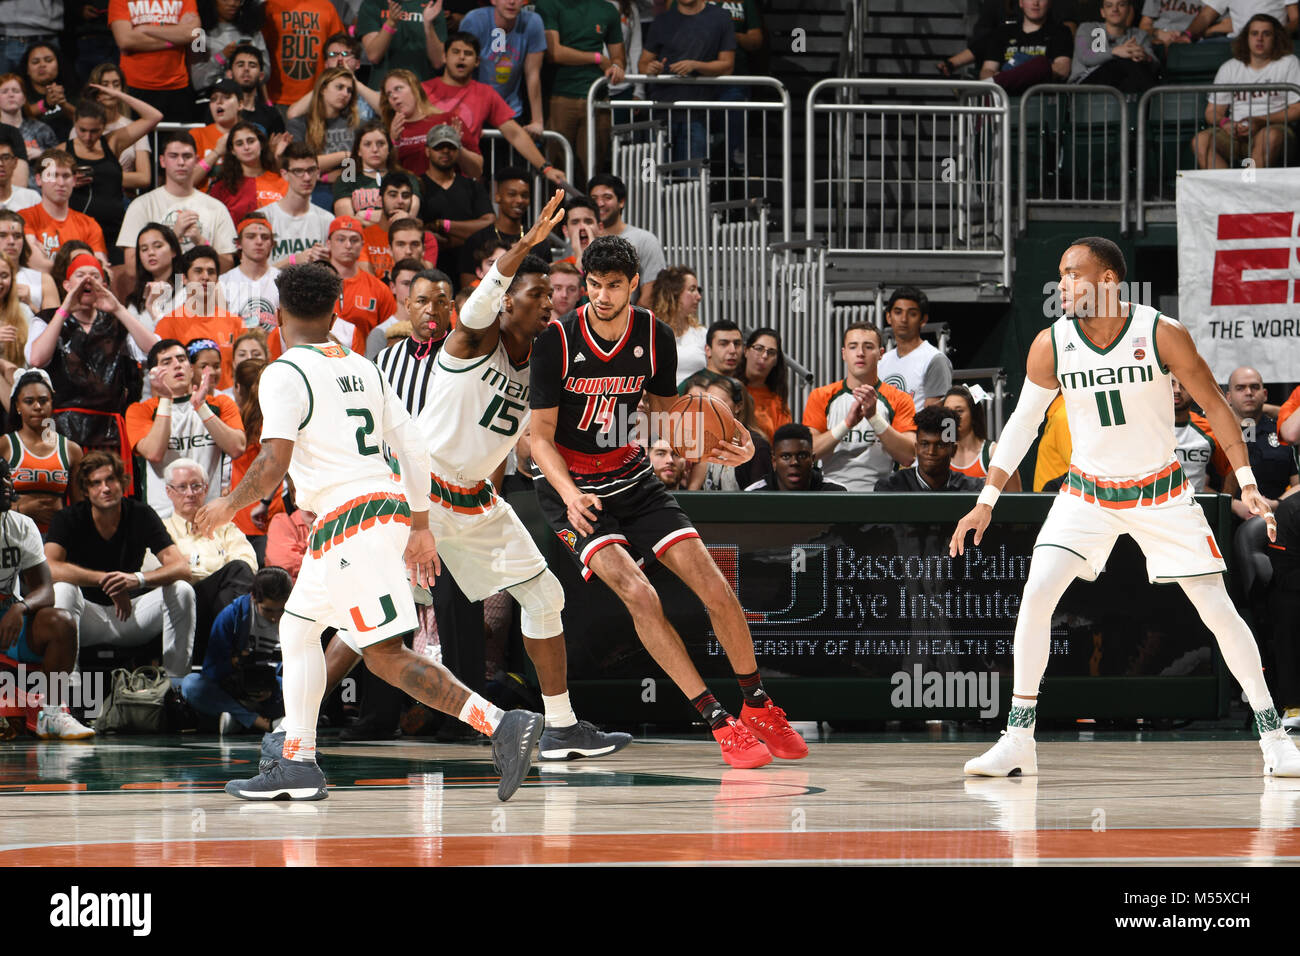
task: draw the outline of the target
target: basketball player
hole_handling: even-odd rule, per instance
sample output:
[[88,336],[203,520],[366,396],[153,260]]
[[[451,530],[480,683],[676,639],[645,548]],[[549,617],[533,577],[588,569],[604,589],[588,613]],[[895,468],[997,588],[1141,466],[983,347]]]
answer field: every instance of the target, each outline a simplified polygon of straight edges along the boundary
[[[472,602],[505,589],[519,602],[525,646],[537,670],[546,714],[539,755],[544,761],[606,756],[630,744],[632,737],[624,733],[604,733],[574,715],[567,690],[565,642],[562,631],[563,590],[514,510],[496,494],[487,478],[503,462],[528,422],[529,360],[534,340],[550,321],[548,263],[528,254],[563,218],[563,191],[557,191],[531,229],[492,266],[460,312],[459,322],[437,356],[438,366],[416,424],[431,450],[433,507],[430,522],[438,543],[440,559]],[[442,274],[427,270],[412,278],[407,306],[412,315],[425,309]],[[356,651],[353,635],[341,630],[338,638]]]
[[[1231,603],[1222,576],[1226,567],[1176,456],[1171,373],[1199,405],[1218,434],[1238,436],[1235,418],[1186,329],[1148,306],[1118,301],[1118,285],[1127,275],[1121,250],[1108,239],[1092,237],[1073,242],[1061,258],[1059,287],[1065,314],[1037,336],[1030,350],[1023,394],[992,456],[987,482],[975,507],[959,522],[949,546],[952,557],[963,553],[968,531],[979,545],[1001,490],[1036,436],[1044,413],[1059,389],[1063,393],[1073,451],[1069,471],[1037,539],[1015,631],[1013,695],[1007,730],[991,750],[965,763],[966,774],[996,776],[1037,774],[1034,728],[1039,684],[1048,663],[1050,622],[1058,601],[1075,577],[1093,581],[1103,569],[1117,536],[1127,532],[1144,550],[1151,582],[1177,581],[1217,641],[1226,664],[1245,692],[1254,712],[1267,775],[1300,776],[1300,753],[1287,737],[1267,689],[1255,640]],[[1225,448],[1252,514],[1264,515],[1270,539],[1276,538],[1277,522],[1259,491],[1242,442],[1234,439]]]
[[[416,628],[416,613],[406,575],[423,587],[440,570],[435,543],[429,529],[428,454],[409,414],[373,363],[328,339],[343,280],[330,268],[316,263],[289,267],[275,280],[280,294],[279,321],[287,350],[262,373],[262,449],[233,493],[201,508],[194,523],[206,535],[276,487],[288,471],[293,479],[300,506],[318,515],[298,577],[280,623],[285,708],[283,757],[253,778],[229,782],[225,791],[244,800],[325,799],[326,779],[316,763],[316,724],[327,675],[320,635],[326,627],[348,629],[370,670],[433,708],[451,714],[493,738],[493,756],[501,775],[498,798],[508,800],[525,778],[542,725],[541,715],[519,710],[505,713],[458,682],[447,670],[404,647],[402,636]],[[380,446],[390,445],[401,467],[406,495],[400,494]]]
[[[626,604],[642,643],[708,723],[727,763],[734,767],[756,767],[770,762],[773,754],[790,760],[807,756],[807,747],[763,689],[743,609],[684,513],[655,477],[643,448],[630,438],[643,394],[651,411],[663,413],[676,401],[676,344],[671,329],[648,310],[630,305],[639,284],[639,260],[633,247],[621,236],[596,237],[581,256],[589,304],[552,321],[536,342],[531,363],[531,455],[542,476],[535,482],[542,512],[588,578],[595,573]],[[638,565],[638,559],[661,561],[701,598],[745,694],[739,722],[708,691],[678,634],[667,620],[657,594]],[[705,460],[728,466],[741,465],[755,453],[748,431],[737,424],[744,445],[720,442]]]

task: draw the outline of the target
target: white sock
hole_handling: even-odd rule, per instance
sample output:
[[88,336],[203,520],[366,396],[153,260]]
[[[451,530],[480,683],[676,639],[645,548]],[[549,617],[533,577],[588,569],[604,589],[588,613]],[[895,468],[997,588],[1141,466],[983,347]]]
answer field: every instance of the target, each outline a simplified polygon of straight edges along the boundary
[[319,625],[285,613],[281,620],[279,630],[283,664],[283,698],[286,714],[281,728],[286,732],[282,754],[285,759],[303,762],[316,762],[316,726],[327,680],[325,656],[321,642]]
[[490,738],[495,732],[506,713],[477,693],[471,693],[468,699],[458,715],[459,719]]
[[576,725],[577,719],[569,698],[567,690],[563,694],[552,696],[542,695],[544,706],[546,725],[557,728],[564,728]]

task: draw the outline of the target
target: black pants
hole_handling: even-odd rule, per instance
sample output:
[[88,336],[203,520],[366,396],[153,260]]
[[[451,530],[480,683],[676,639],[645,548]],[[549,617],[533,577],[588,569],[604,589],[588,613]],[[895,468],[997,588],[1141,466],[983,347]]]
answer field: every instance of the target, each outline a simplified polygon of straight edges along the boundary
[[1158,83],[1158,74],[1156,64],[1150,61],[1138,62],[1121,57],[1114,57],[1079,82],[1086,85],[1097,85],[1112,86],[1127,94],[1142,94]]
[[225,607],[238,597],[250,593],[253,585],[254,573],[243,560],[235,560],[225,565],[217,571],[194,585],[196,600],[196,617],[195,646],[192,660],[202,663],[215,618]]
[[187,86],[181,89],[171,90],[146,90],[128,87],[127,92],[153,106],[163,113],[163,122],[178,123],[189,123],[208,118],[204,116],[196,116],[195,93]]
[[1276,565],[1268,596],[1268,602],[1274,671],[1273,690],[1279,713],[1285,708],[1300,707],[1300,634],[1295,623],[1300,620],[1300,568],[1282,569]]

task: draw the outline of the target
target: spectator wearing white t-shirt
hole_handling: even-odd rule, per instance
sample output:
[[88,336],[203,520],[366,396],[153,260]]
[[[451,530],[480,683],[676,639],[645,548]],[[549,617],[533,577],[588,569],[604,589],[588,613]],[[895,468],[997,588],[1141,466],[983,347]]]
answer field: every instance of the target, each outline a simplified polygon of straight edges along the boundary
[[258,211],[270,222],[275,242],[269,257],[276,269],[283,269],[290,265],[329,259],[326,244],[333,215],[310,201],[320,174],[317,156],[306,144],[294,142],[286,148],[282,157],[283,174],[289,188],[285,196],[277,202],[261,207]]
[[1249,22],[1257,15],[1267,15],[1286,25],[1286,31],[1292,34],[1300,23],[1300,9],[1295,2],[1284,0],[1204,0],[1202,8],[1184,34],[1187,39],[1194,41],[1206,36],[1209,29],[1221,17],[1229,19],[1234,27],[1227,35],[1233,39],[1244,33]]
[[[1145,0],[1141,7],[1141,18],[1138,27],[1149,35],[1153,44],[1168,45],[1191,42],[1185,34],[1203,8],[1202,0]],[[1232,28],[1231,17],[1222,17],[1205,31],[1205,36],[1226,36]]]
[[591,178],[588,183],[588,194],[597,207],[604,235],[617,235],[627,240],[637,251],[641,265],[638,303],[644,306],[652,302],[654,285],[659,273],[667,266],[661,242],[652,232],[624,223],[623,218],[628,192],[625,183],[618,177],[611,174],[602,174]]
[[274,235],[270,222],[263,212],[255,211],[247,215],[237,226],[237,247],[240,252],[240,262],[237,267],[221,275],[218,281],[225,299],[228,311],[241,317],[246,328],[260,328],[268,332],[276,326],[275,312],[278,307],[278,290],[274,281],[281,271],[269,264],[274,242]]
[[921,330],[928,318],[928,296],[915,286],[902,286],[895,290],[886,304],[885,318],[893,331],[896,345],[881,356],[877,367],[880,380],[908,394],[917,410],[941,403],[945,394],[952,384],[952,368],[950,360],[932,344],[921,337]]
[[1211,128],[1198,132],[1191,143],[1200,169],[1236,168],[1248,156],[1258,168],[1282,165],[1296,156],[1296,135],[1289,125],[1300,119],[1300,94],[1282,89],[1268,89],[1268,85],[1287,84],[1300,85],[1300,61],[1293,55],[1291,38],[1276,18],[1256,13],[1232,42],[1233,58],[1219,67],[1214,84],[1252,84],[1261,86],[1260,91],[1240,91],[1209,94],[1205,117]]
[[132,201],[126,211],[116,245],[123,248],[127,272],[134,277],[136,270],[136,238],[148,223],[158,223],[170,227],[176,235],[184,252],[200,245],[209,245],[219,253],[221,270],[228,270],[233,263],[234,241],[234,225],[225,205],[194,188],[193,181],[198,159],[194,138],[187,131],[181,130],[169,133],[161,148],[160,165],[165,175],[162,185]]

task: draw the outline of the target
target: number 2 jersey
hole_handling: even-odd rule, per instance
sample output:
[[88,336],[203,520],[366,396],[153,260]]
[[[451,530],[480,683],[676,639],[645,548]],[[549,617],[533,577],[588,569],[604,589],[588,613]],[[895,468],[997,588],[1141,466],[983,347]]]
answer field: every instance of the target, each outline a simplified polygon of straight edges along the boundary
[[262,440],[285,439],[295,442],[289,473],[294,483],[297,503],[309,512],[325,516],[334,507],[366,494],[403,495],[403,490],[381,449],[384,441],[411,423],[409,413],[376,366],[362,355],[333,343],[294,346],[264,369],[259,385],[259,401],[263,416]]
[[651,311],[630,305],[628,322],[619,341],[606,341],[595,334],[588,319],[589,304],[554,320],[537,339],[531,359],[530,400],[532,409],[558,408],[555,442],[581,489],[598,493],[609,493],[630,485],[651,471],[643,449],[636,443],[638,410],[643,393],[666,397],[676,396],[676,340],[669,326],[655,318]]

